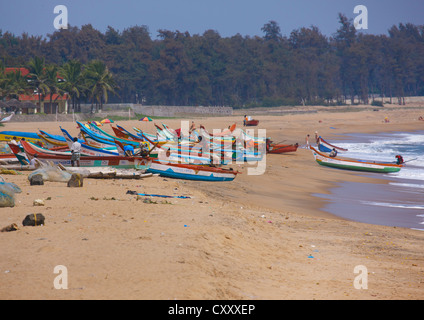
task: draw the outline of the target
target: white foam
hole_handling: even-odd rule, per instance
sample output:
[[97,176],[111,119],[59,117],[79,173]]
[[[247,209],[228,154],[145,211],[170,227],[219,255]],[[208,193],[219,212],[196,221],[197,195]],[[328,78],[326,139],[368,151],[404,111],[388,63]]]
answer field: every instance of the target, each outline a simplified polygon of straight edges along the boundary
[[413,188],[424,189],[424,185],[420,184],[404,183],[400,183],[390,182],[389,184],[394,186],[405,187]]
[[418,205],[414,204],[412,205],[404,204],[400,204],[384,202],[363,201],[359,201],[363,204],[378,206],[388,207],[395,208],[415,209],[418,210],[424,210],[424,205]]

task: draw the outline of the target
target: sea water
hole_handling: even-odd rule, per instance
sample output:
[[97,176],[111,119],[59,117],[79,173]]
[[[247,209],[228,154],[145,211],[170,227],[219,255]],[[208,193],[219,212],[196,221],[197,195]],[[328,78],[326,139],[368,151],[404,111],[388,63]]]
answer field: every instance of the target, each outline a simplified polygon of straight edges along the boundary
[[343,182],[339,184],[332,190],[330,195],[316,195],[328,199],[328,204],[322,209],[333,214],[350,220],[374,224],[424,230],[424,131],[408,132],[403,132],[372,134],[348,134],[343,141],[328,141],[329,143],[349,150],[338,155],[356,159],[392,162],[396,161],[395,155],[401,155],[406,163],[400,172],[384,174],[358,172],[358,174],[369,177],[382,179],[384,183],[379,184],[371,183]]

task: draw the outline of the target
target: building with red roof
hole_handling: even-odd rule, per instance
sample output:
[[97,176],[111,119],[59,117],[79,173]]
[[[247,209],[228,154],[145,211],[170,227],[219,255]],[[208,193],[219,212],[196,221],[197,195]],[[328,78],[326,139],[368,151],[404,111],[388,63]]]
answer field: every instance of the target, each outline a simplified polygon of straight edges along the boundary
[[[52,96],[49,94],[43,97],[42,96],[40,101],[38,92],[31,95],[25,94],[19,95],[19,101],[23,103],[18,105],[20,106],[18,108],[15,104],[15,112],[18,113],[32,114],[33,113],[44,113],[48,114],[61,113],[67,113],[68,107],[68,103],[69,95],[67,94],[62,95],[54,94]],[[26,68],[5,68],[5,73],[15,72],[19,71],[22,76],[26,76],[31,72]],[[52,102],[50,105],[50,101]]]

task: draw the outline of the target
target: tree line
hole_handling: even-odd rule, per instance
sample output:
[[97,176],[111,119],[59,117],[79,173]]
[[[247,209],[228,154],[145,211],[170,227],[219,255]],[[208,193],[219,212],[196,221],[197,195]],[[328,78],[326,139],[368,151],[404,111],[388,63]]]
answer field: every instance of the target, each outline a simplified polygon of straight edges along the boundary
[[41,85],[48,85],[36,76],[35,67],[36,62],[45,64],[44,72],[59,73],[63,80],[58,89],[68,92],[75,110],[81,101],[88,101],[99,106],[106,101],[158,105],[199,105],[245,107],[290,105],[335,104],[345,104],[347,100],[357,103],[368,104],[386,97],[395,103],[404,104],[406,96],[424,95],[424,27],[411,24],[400,24],[389,29],[387,35],[374,35],[358,32],[350,19],[339,13],[339,29],[330,37],[324,36],[316,26],[294,29],[288,37],[282,35],[279,25],[271,20],[262,27],[263,36],[240,36],[222,37],[215,30],[207,30],[202,35],[179,31],[159,30],[157,39],[152,39],[147,26],[135,26],[119,31],[110,26],[103,33],[88,25],[56,31],[45,38],[26,34],[17,37],[9,32],[0,32],[0,55],[3,67],[33,66],[31,74],[40,85],[36,90],[43,90]]

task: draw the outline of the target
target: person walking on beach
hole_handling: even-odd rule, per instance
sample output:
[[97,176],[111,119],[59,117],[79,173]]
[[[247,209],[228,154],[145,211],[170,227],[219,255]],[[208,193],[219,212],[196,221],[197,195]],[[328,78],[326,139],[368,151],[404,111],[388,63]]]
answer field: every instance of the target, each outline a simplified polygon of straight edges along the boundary
[[73,168],[74,166],[75,161],[77,163],[77,167],[80,167],[80,161],[81,145],[78,141],[78,138],[76,137],[75,136],[73,144],[71,146],[71,164]]

